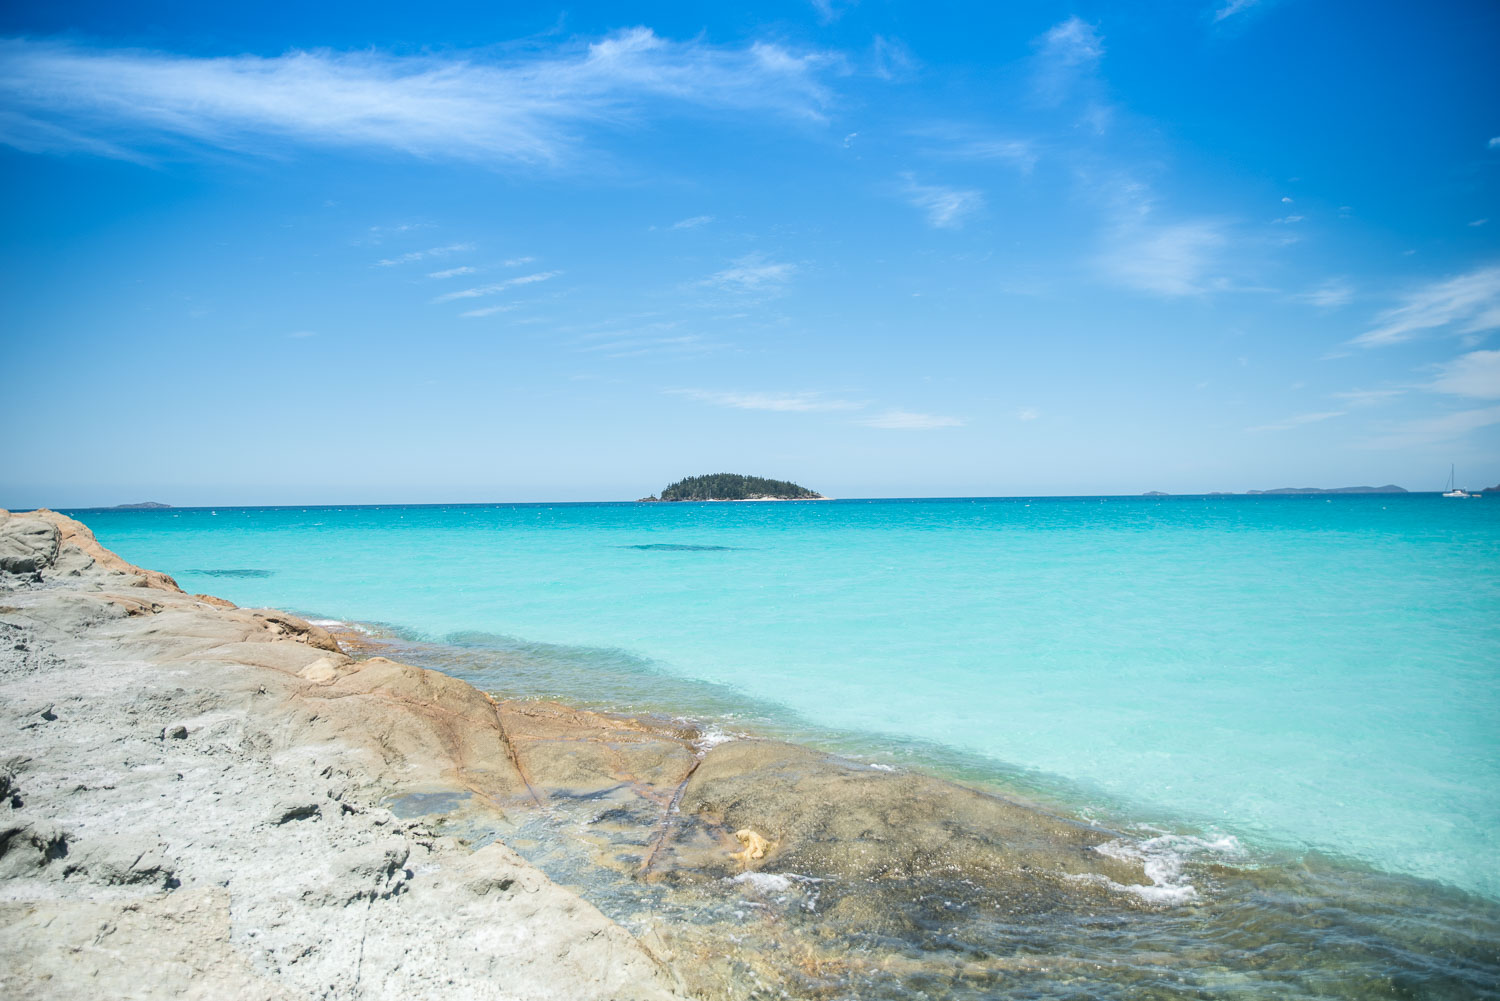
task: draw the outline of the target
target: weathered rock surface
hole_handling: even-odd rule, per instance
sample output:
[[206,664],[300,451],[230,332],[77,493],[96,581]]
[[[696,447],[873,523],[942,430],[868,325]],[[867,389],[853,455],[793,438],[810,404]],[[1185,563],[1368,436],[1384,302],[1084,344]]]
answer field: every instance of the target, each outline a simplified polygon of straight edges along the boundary
[[168,576],[134,567],[100,547],[85,527],[53,512],[0,515],[0,994],[8,998],[666,998],[680,995],[669,972],[627,932],[499,842],[476,849],[381,807],[395,795],[473,792],[499,810],[531,799],[495,703],[472,687],[441,674],[380,659],[355,662],[327,632],[292,616],[184,594]]

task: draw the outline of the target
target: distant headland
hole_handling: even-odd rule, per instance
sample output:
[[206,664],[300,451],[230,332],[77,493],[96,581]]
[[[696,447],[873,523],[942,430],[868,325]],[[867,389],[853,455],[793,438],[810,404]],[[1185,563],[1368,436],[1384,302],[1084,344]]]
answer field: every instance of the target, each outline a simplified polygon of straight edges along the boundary
[[822,500],[827,498],[816,492],[791,482],[737,474],[720,473],[688,477],[673,483],[662,490],[659,496],[641,497],[640,502],[716,501],[795,500]]
[[[1300,487],[1286,487],[1263,490],[1249,490],[1244,493],[1250,496],[1297,495],[1354,494],[1403,494],[1408,492],[1405,488],[1392,484],[1381,486],[1355,486],[1332,488]],[[1207,496],[1235,496],[1234,492],[1212,491]],[[1172,496],[1167,493],[1159,491],[1148,491],[1142,496]]]
[[123,504],[113,506],[112,510],[146,510],[169,509],[173,505],[152,501],[147,501],[143,502]]

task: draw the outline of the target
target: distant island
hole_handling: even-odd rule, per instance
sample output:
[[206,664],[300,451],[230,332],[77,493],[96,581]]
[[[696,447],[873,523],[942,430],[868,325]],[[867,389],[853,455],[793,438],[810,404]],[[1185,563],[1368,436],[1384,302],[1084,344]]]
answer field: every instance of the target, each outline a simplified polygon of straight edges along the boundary
[[1267,490],[1256,490],[1246,491],[1251,495],[1367,494],[1397,494],[1409,492],[1403,488],[1392,484],[1377,487],[1367,486],[1356,486],[1336,488],[1316,488],[1310,487],[1296,488],[1286,487]]
[[[1409,492],[1404,488],[1391,483],[1380,487],[1364,486],[1355,486],[1335,488],[1323,488],[1307,487],[1297,488],[1287,487],[1264,490],[1247,490],[1245,495],[1261,496],[1280,495],[1366,494],[1403,494]],[[1148,491],[1141,496],[1156,497],[1173,496],[1169,493],[1158,491]],[[1234,492],[1220,491],[1212,491],[1205,496],[1236,496]]]
[[168,509],[173,505],[151,501],[143,502],[116,505],[110,509],[117,510],[145,510]]
[[671,484],[662,490],[659,496],[641,498],[641,502],[782,500],[822,500],[823,495],[791,482],[737,474],[720,473],[688,477]]

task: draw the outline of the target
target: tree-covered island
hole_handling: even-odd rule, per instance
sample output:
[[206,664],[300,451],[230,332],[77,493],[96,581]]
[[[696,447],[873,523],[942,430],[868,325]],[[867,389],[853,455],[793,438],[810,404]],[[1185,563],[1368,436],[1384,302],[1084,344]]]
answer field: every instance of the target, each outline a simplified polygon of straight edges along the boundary
[[791,482],[737,474],[720,473],[688,477],[671,484],[662,490],[659,497],[641,498],[645,501],[727,501],[750,500],[808,500],[825,499],[821,494]]

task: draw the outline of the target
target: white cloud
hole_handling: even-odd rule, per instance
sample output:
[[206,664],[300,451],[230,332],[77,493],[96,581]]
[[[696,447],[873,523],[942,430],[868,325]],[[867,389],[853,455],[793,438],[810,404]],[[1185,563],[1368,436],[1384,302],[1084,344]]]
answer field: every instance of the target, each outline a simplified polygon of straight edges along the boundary
[[700,284],[736,294],[763,294],[775,292],[783,289],[797,269],[793,264],[770,261],[760,254],[750,254],[735,260],[731,266],[716,273],[703,280]]
[[1467,224],[1470,227],[1477,228],[1486,225],[1489,220],[1486,218],[1481,218],[1472,221]]
[[475,309],[463,312],[459,315],[464,318],[480,318],[496,314],[513,310],[516,308],[515,304],[505,304]]
[[410,252],[394,258],[384,259],[377,261],[375,266],[388,267],[417,261],[432,257],[440,257],[455,253],[470,251],[474,249],[474,243],[461,243],[419,251]]
[[830,24],[838,19],[844,12],[844,7],[857,5],[858,0],[847,0],[847,3],[841,3],[836,0],[810,0],[811,5],[817,15],[819,22],[825,25]]
[[1017,418],[1024,422],[1028,422],[1036,420],[1041,416],[1039,410],[1030,407],[1021,409],[1017,414]]
[[522,257],[508,259],[503,262],[503,266],[508,268],[521,266],[532,262],[536,259],[531,256],[524,256]]
[[430,301],[436,304],[462,299],[479,297],[496,293],[515,287],[545,281],[560,275],[561,271],[549,271],[510,279],[500,282],[453,292],[436,297]]
[[1296,415],[1274,423],[1248,428],[1248,432],[1283,431],[1288,431],[1307,425],[1324,421],[1346,415],[1346,411],[1329,411]]
[[1500,149],[1500,135],[1492,138],[1488,141],[1488,148],[1493,149]]
[[672,395],[678,395],[698,401],[728,408],[780,412],[822,412],[861,409],[865,404],[860,402],[838,399],[830,399],[819,393],[805,393],[717,392],[692,389],[667,391]]
[[1104,52],[1102,40],[1095,27],[1074,16],[1054,26],[1032,43],[1037,50],[1033,89],[1037,97],[1049,103],[1058,103],[1066,96],[1077,80],[1093,71]]
[[145,152],[196,145],[246,152],[268,152],[287,142],[391,150],[418,156],[559,166],[584,145],[581,130],[593,122],[616,126],[644,113],[680,107],[769,114],[819,122],[832,97],[821,77],[841,61],[825,53],[796,51],[770,42],[731,47],[664,39],[643,27],[620,31],[587,45],[569,44],[538,55],[500,59],[481,53],[403,56],[373,51],[293,51],[277,56],[196,57],[25,39],[0,40],[0,141],[34,152],[80,151],[141,161]]
[[1389,401],[1405,394],[1406,390],[1399,388],[1380,388],[1378,389],[1352,390],[1332,394],[1333,398],[1340,400],[1344,405],[1352,407],[1365,407],[1378,405]]
[[1278,218],[1273,220],[1273,224],[1283,224],[1281,225],[1295,224],[1304,221],[1305,217],[1301,215],[1290,215]]
[[1191,221],[1182,223],[1158,225],[1147,222],[1131,222],[1118,227],[1111,233],[1110,246],[1100,258],[1100,263],[1107,277],[1119,284],[1142,291],[1172,297],[1200,294],[1223,286],[1223,281],[1210,275],[1216,250],[1226,241],[1218,225],[1208,221]]
[[872,44],[872,68],[875,75],[884,80],[894,80],[908,77],[916,67],[917,62],[904,42],[896,38],[889,38],[877,34]]
[[1215,12],[1214,21],[1219,22],[1258,6],[1261,0],[1231,0],[1228,4]]
[[1439,392],[1468,397],[1484,399],[1500,399],[1500,350],[1476,350],[1439,366],[1439,376],[1425,387]]
[[1483,333],[1500,327],[1500,266],[1491,265],[1453,278],[1430,283],[1407,294],[1401,304],[1377,316],[1376,326],[1347,343],[1364,347],[1384,346],[1408,341],[1430,332],[1447,328],[1459,335]]
[[1383,436],[1369,443],[1371,447],[1396,449],[1426,447],[1455,440],[1475,430],[1500,424],[1500,405],[1483,408],[1457,411],[1388,426]]
[[929,140],[934,144],[923,151],[931,156],[958,160],[1007,163],[1024,172],[1028,172],[1034,168],[1039,158],[1037,144],[1031,140],[976,134],[973,127],[956,123],[951,123],[913,130],[910,134],[917,138]]
[[1324,309],[1342,307],[1352,301],[1354,290],[1347,282],[1341,279],[1328,280],[1316,288],[1293,297]]
[[476,268],[469,266],[461,266],[449,269],[428,273],[427,277],[434,279],[445,279],[458,276],[476,273]]
[[874,428],[898,430],[930,430],[964,426],[967,421],[956,417],[912,412],[900,410],[893,410],[861,420],[857,423]]
[[909,203],[925,213],[929,225],[935,228],[955,229],[961,228],[966,218],[982,207],[985,200],[980,192],[918,183],[909,174],[904,176],[905,184],[902,190]]
[[681,230],[695,228],[705,225],[714,221],[714,217],[710,215],[700,215],[677,221],[669,227],[673,230]]

